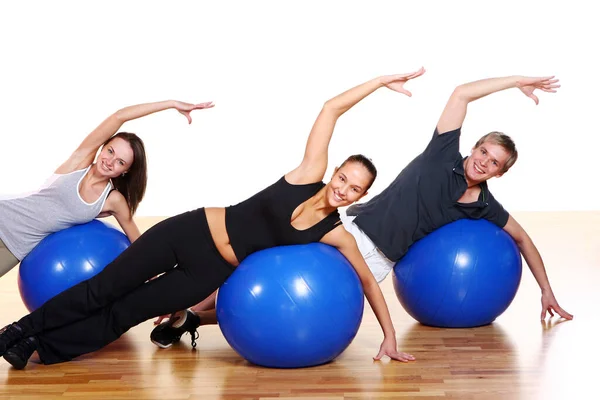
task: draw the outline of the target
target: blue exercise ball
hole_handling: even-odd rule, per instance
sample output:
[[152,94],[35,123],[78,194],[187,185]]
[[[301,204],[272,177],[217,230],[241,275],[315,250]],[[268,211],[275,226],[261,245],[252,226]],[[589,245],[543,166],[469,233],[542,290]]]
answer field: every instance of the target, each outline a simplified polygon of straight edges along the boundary
[[21,262],[19,269],[18,284],[22,300],[30,312],[38,308],[48,300],[56,295],[82,281],[89,279],[99,272],[130,245],[128,238],[120,231],[108,224],[98,220],[94,220],[88,223],[74,226],[52,234],[43,239]]
[[411,246],[405,256],[397,262],[394,268],[393,282],[396,295],[407,312],[415,319],[425,325],[438,327],[459,328],[482,326],[490,323],[506,310],[514,298],[521,280],[522,268],[520,251],[509,234],[497,226],[486,220],[462,219],[446,225],[434,231]]
[[225,339],[237,353],[250,362],[261,366],[279,368],[297,368],[318,365],[331,361],[344,351],[356,335],[362,319],[364,304],[363,290],[358,276],[350,263],[336,248],[320,243],[276,247],[250,254],[219,289],[216,307],[218,322]]

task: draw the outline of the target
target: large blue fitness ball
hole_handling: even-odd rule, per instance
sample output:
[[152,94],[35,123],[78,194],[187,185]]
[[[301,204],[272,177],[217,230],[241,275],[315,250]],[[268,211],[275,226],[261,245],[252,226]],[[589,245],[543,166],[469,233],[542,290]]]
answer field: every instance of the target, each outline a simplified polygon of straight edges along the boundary
[[393,282],[398,299],[409,314],[422,324],[439,327],[464,328],[489,324],[507,309],[514,297],[520,284],[522,269],[520,252],[510,235],[500,228],[485,220],[475,220],[463,219],[445,225],[413,244],[407,253],[394,267]]
[[349,262],[336,248],[320,243],[304,245],[283,246],[256,252],[244,260],[219,290],[216,304],[218,321],[225,338],[235,351],[250,362],[262,366],[280,368],[295,368],[313,366],[331,361],[344,351],[356,335],[363,315],[364,299],[363,290],[358,276]]
[[52,234],[43,239],[22,261],[19,270],[18,284],[23,302],[29,311],[35,310],[51,298],[65,290],[84,280],[91,278],[99,272],[129,246],[130,242],[124,234],[110,225],[98,220],[94,220],[88,223],[74,226]]

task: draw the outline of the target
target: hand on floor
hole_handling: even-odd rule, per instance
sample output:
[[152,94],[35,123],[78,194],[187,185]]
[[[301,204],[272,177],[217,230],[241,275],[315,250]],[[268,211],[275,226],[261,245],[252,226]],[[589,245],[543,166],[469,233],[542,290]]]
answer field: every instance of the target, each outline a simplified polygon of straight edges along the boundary
[[397,345],[395,339],[392,339],[384,339],[379,352],[375,358],[374,356],[374,360],[379,360],[385,355],[389,356],[391,359],[403,362],[415,361],[415,357],[407,353],[399,352],[397,349]]
[[547,311],[552,318],[554,315],[553,311],[557,313],[559,316],[568,320],[573,320],[573,315],[567,312],[560,307],[554,296],[552,292],[546,291],[542,293],[542,297],[541,301],[542,303],[542,307],[541,320],[544,320],[546,316]]

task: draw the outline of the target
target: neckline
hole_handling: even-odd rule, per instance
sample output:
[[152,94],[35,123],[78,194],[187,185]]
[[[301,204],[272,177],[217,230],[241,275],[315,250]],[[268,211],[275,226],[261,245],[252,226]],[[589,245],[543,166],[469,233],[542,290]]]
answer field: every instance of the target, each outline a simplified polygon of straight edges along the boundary
[[292,225],[292,221],[291,219],[295,211],[307,201],[311,199],[309,198],[294,208],[288,218],[289,222],[289,225],[294,231],[299,232],[306,232],[316,227],[321,224],[333,215],[337,210],[337,208],[333,211],[317,222],[313,225],[307,228],[303,229],[299,229]]
[[92,164],[86,168],[85,171],[81,177],[79,179],[76,188],[77,195],[80,201],[84,204],[88,206],[92,206],[96,204],[100,201],[101,198],[103,198],[105,193],[108,188],[110,188],[111,184],[110,179],[108,182],[106,187],[105,188],[96,200],[90,203],[86,202],[81,196],[80,190],[83,179],[86,176],[93,164]]
[[[308,198],[297,205],[292,209],[291,213],[288,214],[288,225],[296,232],[307,232],[321,224],[329,218],[333,214],[337,211],[337,208],[330,213],[314,224],[304,229],[299,229],[292,225],[292,217],[297,209],[312,199],[320,191],[327,185],[323,185],[319,190]],[[302,186],[306,186],[318,184],[323,184],[322,181],[305,184],[294,184],[290,183],[286,180],[284,175],[283,180],[289,185],[298,187]]]

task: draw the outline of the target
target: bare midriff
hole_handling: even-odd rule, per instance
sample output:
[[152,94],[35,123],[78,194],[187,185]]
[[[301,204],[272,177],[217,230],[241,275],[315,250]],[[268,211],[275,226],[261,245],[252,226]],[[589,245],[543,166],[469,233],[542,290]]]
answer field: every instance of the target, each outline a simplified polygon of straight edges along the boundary
[[227,232],[225,220],[225,208],[205,208],[206,217],[211,235],[218,251],[225,260],[232,265],[237,267],[239,263],[230,242],[229,236]]

